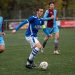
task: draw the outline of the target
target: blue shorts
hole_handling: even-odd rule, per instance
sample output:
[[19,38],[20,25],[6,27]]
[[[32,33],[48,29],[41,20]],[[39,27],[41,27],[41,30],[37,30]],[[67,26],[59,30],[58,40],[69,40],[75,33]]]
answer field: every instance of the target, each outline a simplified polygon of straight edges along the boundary
[[59,32],[59,27],[57,26],[52,28],[47,28],[47,29],[49,33],[50,34]]
[[5,45],[4,40],[2,36],[0,36],[0,45]]

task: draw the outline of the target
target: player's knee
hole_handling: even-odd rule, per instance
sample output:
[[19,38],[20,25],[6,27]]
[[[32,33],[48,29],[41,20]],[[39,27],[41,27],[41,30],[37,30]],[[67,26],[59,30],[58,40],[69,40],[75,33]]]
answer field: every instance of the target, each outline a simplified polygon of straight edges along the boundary
[[40,48],[38,49],[43,48],[41,43],[39,42],[34,46],[36,47]]
[[43,45],[39,45],[38,47],[39,49],[44,47],[41,46]]
[[57,37],[56,40],[59,40],[59,37]]
[[59,32],[55,33],[55,39],[58,40],[59,40]]
[[50,37],[45,37],[44,41],[45,40],[48,40],[49,38]]
[[5,51],[5,47],[1,47],[0,49],[0,53],[3,53]]
[[55,39],[59,40],[59,35],[58,35],[54,37],[56,38]]
[[5,50],[6,49],[0,49],[0,53],[3,53]]
[[40,44],[37,45],[37,46],[39,49],[44,47]]

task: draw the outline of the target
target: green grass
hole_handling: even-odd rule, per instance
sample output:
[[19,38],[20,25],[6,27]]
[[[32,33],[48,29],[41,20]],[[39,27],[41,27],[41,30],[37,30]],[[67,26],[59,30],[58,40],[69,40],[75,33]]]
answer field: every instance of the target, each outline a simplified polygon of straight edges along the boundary
[[[0,75],[75,75],[75,28],[70,28],[72,29],[66,28],[68,29],[60,29],[60,49],[61,55],[53,55],[53,39],[49,40],[45,48],[45,51],[43,55],[40,51],[39,53],[35,59],[35,63],[38,64],[42,61],[44,60],[48,62],[49,64],[48,69],[46,71],[42,71],[39,69],[31,69],[33,70],[26,69],[24,65],[26,64],[26,60],[29,55],[31,51],[30,45],[27,42],[24,38],[24,30],[20,30],[15,34],[11,34],[11,31],[6,31],[6,35],[7,34],[5,38],[6,50],[4,53],[0,54]],[[44,36],[44,35],[40,30],[38,37],[39,35],[39,40],[40,40],[42,44]]]

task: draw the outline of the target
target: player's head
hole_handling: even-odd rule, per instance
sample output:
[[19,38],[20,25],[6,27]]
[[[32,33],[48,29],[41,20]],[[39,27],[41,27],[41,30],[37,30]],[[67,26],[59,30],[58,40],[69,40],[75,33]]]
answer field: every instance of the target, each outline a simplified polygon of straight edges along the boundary
[[55,7],[54,2],[50,2],[49,4],[49,8],[52,9],[54,9],[54,5]]
[[44,8],[40,7],[36,9],[36,13],[38,17],[41,17],[43,14],[43,9]]

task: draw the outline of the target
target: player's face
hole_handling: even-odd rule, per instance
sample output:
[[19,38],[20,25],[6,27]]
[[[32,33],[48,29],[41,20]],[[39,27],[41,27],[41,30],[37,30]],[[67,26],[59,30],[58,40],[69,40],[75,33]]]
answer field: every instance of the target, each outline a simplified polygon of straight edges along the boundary
[[43,14],[43,9],[39,9],[39,11],[37,13],[40,18]]
[[49,7],[51,8],[49,9],[54,9],[54,4],[52,2]]

